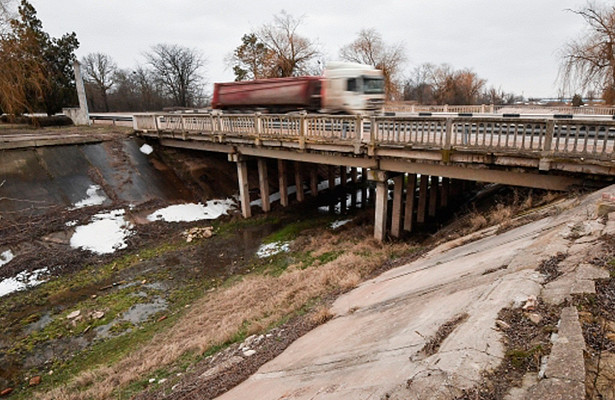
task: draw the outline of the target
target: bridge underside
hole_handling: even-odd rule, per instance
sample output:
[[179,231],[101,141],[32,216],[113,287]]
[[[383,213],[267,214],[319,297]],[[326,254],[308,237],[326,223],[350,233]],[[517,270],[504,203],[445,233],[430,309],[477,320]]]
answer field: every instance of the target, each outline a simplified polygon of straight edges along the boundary
[[[278,176],[280,184],[280,201],[283,206],[288,205],[288,189],[287,162],[293,162],[294,184],[297,189],[296,199],[302,202],[304,198],[304,186],[311,190],[312,195],[316,195],[318,190],[314,171],[317,165],[329,165],[329,185],[334,185],[335,180],[331,178],[334,168],[340,168],[341,184],[346,184],[348,168],[353,182],[357,182],[357,169],[362,169],[361,182],[365,182],[365,178],[376,183],[375,200],[374,237],[383,241],[388,235],[399,237],[403,231],[412,231],[417,223],[423,223],[454,202],[471,182],[484,182],[560,191],[583,185],[586,179],[580,172],[604,172],[611,168],[599,165],[591,166],[553,160],[546,161],[534,155],[504,155],[422,149],[379,149],[375,151],[358,151],[354,146],[316,146],[312,148],[297,149],[282,142],[272,143],[217,143],[212,140],[203,140],[203,136],[171,133],[142,134],[142,136],[158,139],[163,146],[196,150],[227,153],[230,161],[236,162],[237,166],[242,213],[246,218],[251,216],[248,180],[248,159],[258,159],[259,185],[262,210],[266,212],[270,211],[268,173],[266,159],[278,160]],[[388,210],[389,188],[391,180],[393,184],[392,210]]]
[[169,138],[162,135],[159,142],[164,146],[232,154],[235,158],[248,157],[262,157],[283,160],[350,167],[390,172],[432,175],[449,178],[560,191],[567,190],[575,186],[583,185],[584,180],[578,173],[615,173],[615,168],[596,165],[592,166],[575,164],[570,162],[560,162],[556,166],[554,161],[546,161],[537,157],[446,152],[439,150],[412,150],[388,149],[375,151],[373,155],[355,154],[353,148],[339,146],[333,147],[329,146],[318,149],[298,151],[286,146],[271,147],[242,144],[215,143],[198,139]]

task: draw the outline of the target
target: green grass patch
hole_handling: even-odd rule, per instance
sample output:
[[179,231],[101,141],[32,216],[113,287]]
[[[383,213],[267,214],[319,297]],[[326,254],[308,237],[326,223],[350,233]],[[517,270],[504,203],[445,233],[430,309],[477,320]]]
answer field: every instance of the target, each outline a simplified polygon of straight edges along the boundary
[[[58,314],[52,316],[53,320],[48,325],[41,329],[33,332],[21,340],[14,342],[13,346],[6,352],[9,354],[28,352],[33,351],[35,346],[46,341],[62,338],[79,336],[88,330],[111,323],[114,319],[134,305],[146,301],[143,297],[136,294],[136,290],[143,290],[145,289],[133,286],[112,292],[104,296],[99,296],[93,299],[89,298]],[[100,311],[104,312],[104,317],[97,319],[92,317],[91,314],[96,311]],[[67,316],[75,310],[81,311],[78,317],[68,320]],[[150,289],[147,296],[152,296],[156,294]]]
[[262,241],[265,243],[269,243],[290,241],[298,237],[302,232],[306,230],[324,226],[328,224],[333,217],[327,216],[328,217],[312,218],[288,223],[282,228],[268,236]]
[[527,370],[529,365],[540,361],[540,357],[544,355],[545,351],[542,345],[537,345],[528,350],[516,349],[512,349],[507,351],[505,356],[510,360],[512,366],[517,369],[523,370]]
[[230,222],[214,221],[212,225],[217,236],[228,237],[234,234],[238,230],[252,227],[256,227],[266,225],[277,225],[282,222],[280,217],[268,215],[259,215],[246,219],[238,219]]

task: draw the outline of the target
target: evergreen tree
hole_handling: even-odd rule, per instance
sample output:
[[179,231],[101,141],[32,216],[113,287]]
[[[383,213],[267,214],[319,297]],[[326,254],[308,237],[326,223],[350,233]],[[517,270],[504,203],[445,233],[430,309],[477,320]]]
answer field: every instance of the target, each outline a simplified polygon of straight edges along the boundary
[[45,111],[49,116],[61,111],[61,107],[76,104],[76,92],[72,64],[75,59],[74,51],[80,46],[75,33],[66,34],[59,38],[51,38],[43,29],[41,20],[37,17],[35,8],[26,0],[22,0],[18,10],[18,17],[11,20],[9,31],[0,37],[0,94],[0,107],[7,112],[17,114],[24,112]]

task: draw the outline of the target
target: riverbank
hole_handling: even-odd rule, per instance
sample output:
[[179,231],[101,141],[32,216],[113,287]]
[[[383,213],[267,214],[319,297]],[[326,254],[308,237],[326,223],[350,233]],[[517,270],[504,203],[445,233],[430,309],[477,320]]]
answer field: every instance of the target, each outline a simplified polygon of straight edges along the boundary
[[[372,239],[373,223],[370,210],[350,209],[344,215],[319,211],[330,199],[317,199],[283,208],[275,203],[273,212],[242,220],[232,198],[234,166],[225,160],[176,151],[161,154],[126,136],[102,144],[60,147],[43,151],[30,149],[16,157],[3,190],[26,194],[20,199],[32,202],[25,207],[12,196],[1,216],[6,223],[0,230],[0,280],[18,285],[17,289],[0,297],[2,368],[0,391],[11,389],[10,398],[77,399],[106,398],[207,398],[224,393],[282,351],[296,339],[333,316],[330,306],[338,296],[394,266],[406,264],[436,245],[491,225],[500,233],[555,211],[555,207],[542,207],[556,198],[550,194],[513,191],[509,189],[488,190],[491,205],[480,204],[481,196],[451,223],[432,235],[425,231],[401,241],[379,244]],[[114,235],[94,235],[92,243],[74,239],[95,225],[112,226]],[[177,218],[179,206],[187,206],[190,219]],[[479,234],[462,238],[460,244],[481,239]],[[111,236],[117,239],[105,247],[102,239]],[[219,180],[232,182],[224,186]]]

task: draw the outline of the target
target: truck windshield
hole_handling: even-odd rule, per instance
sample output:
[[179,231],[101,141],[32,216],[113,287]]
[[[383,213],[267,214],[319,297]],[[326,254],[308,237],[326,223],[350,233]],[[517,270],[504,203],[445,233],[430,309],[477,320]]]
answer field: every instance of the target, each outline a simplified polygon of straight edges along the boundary
[[380,94],[384,93],[384,78],[365,77],[364,75],[363,80],[363,88],[364,93],[369,94]]

